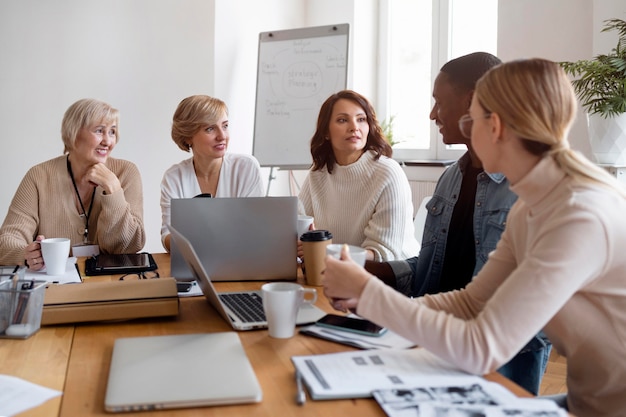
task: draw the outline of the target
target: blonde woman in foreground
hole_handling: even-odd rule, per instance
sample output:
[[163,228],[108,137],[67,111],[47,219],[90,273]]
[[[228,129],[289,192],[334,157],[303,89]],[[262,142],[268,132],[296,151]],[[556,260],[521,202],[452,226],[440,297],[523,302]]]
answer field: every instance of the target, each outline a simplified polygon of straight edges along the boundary
[[569,411],[579,417],[619,416],[626,410],[626,260],[623,252],[626,242],[626,193],[615,179],[569,147],[567,135],[577,109],[576,98],[569,80],[558,64],[540,58],[506,63],[492,69],[478,82],[469,113],[459,120],[462,130],[471,130],[471,143],[487,172],[504,172],[519,199],[512,208],[501,240],[483,268],[465,289],[412,299],[407,298],[350,261],[328,258],[323,289],[337,310],[355,309],[358,314],[389,328],[469,372],[480,375],[493,371],[512,357],[542,328],[558,352],[567,358],[567,404]]

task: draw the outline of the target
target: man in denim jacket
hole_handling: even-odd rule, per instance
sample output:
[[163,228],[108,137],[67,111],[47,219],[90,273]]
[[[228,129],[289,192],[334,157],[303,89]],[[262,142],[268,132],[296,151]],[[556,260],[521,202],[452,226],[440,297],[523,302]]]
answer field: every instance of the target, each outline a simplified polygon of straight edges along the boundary
[[[469,137],[471,133],[471,119],[458,120],[468,112],[476,82],[487,70],[500,63],[499,59],[487,53],[473,53],[450,61],[442,67],[434,85],[433,94],[435,102],[429,117],[436,122],[445,144],[465,144],[469,150],[459,160],[446,169],[440,178],[431,199],[427,204],[427,216],[419,256],[404,260],[381,263],[367,262],[366,269],[399,291],[413,297],[463,288],[483,266],[490,252],[494,250],[504,228],[509,210],[518,197],[509,188],[509,181],[501,174],[484,172],[482,164],[473,151]],[[508,363],[500,368],[499,372],[534,394],[538,393],[551,348],[549,340],[541,333],[536,336]]]

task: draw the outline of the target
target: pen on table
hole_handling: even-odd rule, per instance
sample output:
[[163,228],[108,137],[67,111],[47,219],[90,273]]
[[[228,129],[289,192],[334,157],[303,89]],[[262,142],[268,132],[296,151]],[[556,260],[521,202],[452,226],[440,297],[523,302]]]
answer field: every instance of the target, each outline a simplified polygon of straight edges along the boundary
[[83,281],[80,271],[78,264],[79,263],[75,263],[75,268],[77,272],[78,276],[80,280],[81,283]]
[[296,369],[295,375],[297,387],[296,402],[299,405],[304,405],[306,401],[306,396],[305,392],[303,388],[302,379],[300,372]]

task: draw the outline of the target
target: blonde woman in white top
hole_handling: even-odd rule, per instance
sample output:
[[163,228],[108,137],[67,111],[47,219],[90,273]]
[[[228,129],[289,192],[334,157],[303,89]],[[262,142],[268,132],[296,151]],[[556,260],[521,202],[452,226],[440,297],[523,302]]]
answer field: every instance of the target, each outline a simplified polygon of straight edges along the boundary
[[229,197],[259,197],[264,196],[259,163],[253,156],[226,153],[230,138],[229,131],[228,110],[226,104],[219,99],[203,95],[195,95],[186,98],[180,102],[173,117],[171,137],[181,150],[193,153],[193,157],[172,166],[165,172],[161,184],[161,204],[162,218],[161,239],[165,248],[170,251],[170,233],[167,227],[171,218],[171,198],[190,198],[203,194],[218,198]]

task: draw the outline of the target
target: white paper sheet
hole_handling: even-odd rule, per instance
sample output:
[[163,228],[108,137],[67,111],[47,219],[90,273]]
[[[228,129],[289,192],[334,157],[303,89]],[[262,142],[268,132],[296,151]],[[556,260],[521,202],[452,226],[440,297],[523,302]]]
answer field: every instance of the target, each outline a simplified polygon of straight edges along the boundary
[[25,275],[25,280],[43,280],[52,283],[60,284],[73,283],[78,283],[82,282],[78,268],[76,263],[77,259],[76,257],[69,257],[67,261],[65,273],[61,275],[49,275],[46,273],[45,266],[42,270],[36,271],[26,270]]
[[62,394],[62,392],[38,385],[13,376],[5,375],[0,375],[0,416],[13,416],[26,410],[37,406],[49,400]]

